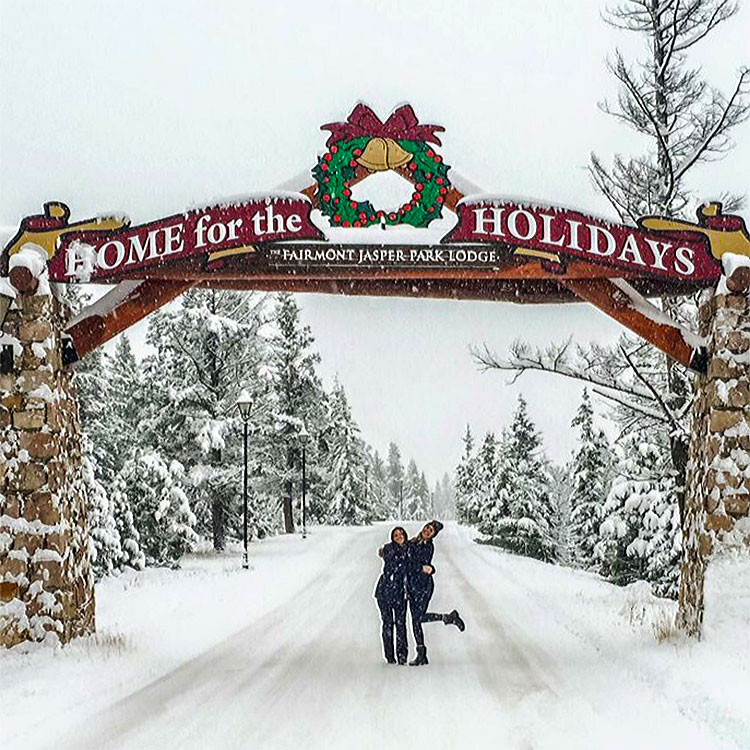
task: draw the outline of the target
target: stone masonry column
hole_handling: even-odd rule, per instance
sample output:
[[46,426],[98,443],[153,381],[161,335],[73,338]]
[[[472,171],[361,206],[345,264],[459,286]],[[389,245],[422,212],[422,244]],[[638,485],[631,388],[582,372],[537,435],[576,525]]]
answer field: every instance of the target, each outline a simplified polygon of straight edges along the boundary
[[57,640],[63,643],[94,630],[94,591],[86,523],[85,498],[81,470],[81,438],[77,402],[71,373],[62,367],[62,336],[66,308],[41,284],[36,294],[19,294],[9,312],[0,337],[0,645],[11,646],[27,641]]
[[708,365],[706,376],[700,376],[694,408],[683,523],[683,548],[679,600],[678,625],[690,637],[700,637],[704,610],[704,584],[707,565],[711,556],[728,547],[747,544],[750,530],[746,520],[750,509],[750,295],[742,279],[748,275],[747,268],[729,279],[723,279],[716,294],[707,293],[699,309],[700,331],[707,341]]

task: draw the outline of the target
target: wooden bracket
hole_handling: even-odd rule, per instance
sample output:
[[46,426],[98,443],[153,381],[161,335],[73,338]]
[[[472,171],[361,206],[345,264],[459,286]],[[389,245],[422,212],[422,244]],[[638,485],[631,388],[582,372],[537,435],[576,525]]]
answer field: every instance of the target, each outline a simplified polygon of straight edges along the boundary
[[77,360],[81,358],[176,297],[194,285],[193,281],[146,280],[139,282],[121,282],[109,292],[71,321],[65,333],[71,337]]
[[563,279],[559,283],[573,292],[580,298],[592,304],[606,314],[651,343],[670,357],[696,372],[705,373],[707,364],[705,348],[696,342],[693,346],[689,342],[691,338],[697,339],[696,335],[682,328],[677,322],[670,319],[665,313],[642,297],[623,280],[599,279]]

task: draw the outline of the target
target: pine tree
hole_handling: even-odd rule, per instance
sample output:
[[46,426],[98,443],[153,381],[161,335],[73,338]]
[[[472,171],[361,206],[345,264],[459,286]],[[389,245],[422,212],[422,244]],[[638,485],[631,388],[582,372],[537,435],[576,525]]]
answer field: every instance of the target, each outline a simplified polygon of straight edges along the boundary
[[554,526],[556,511],[555,503],[550,494],[551,478],[547,467],[548,463],[542,452],[542,441],[528,415],[526,401],[520,396],[511,425],[503,441],[502,460],[500,471],[499,506],[505,509],[505,515],[494,522],[487,532],[492,534],[493,542],[511,551],[546,561],[554,561],[556,552],[556,532]]
[[325,491],[329,523],[350,525],[370,523],[373,518],[373,508],[368,505],[365,493],[365,482],[366,456],[364,446],[359,436],[359,429],[353,419],[344,388],[336,382],[329,400],[328,428],[326,433],[329,447],[327,457],[327,471],[328,481]]
[[122,498],[126,498],[134,519],[148,564],[178,567],[180,559],[198,540],[193,528],[197,520],[190,508],[188,498],[184,488],[184,468],[176,461],[167,462],[155,451],[136,448],[117,476],[115,482],[116,491]]
[[96,579],[118,572],[122,567],[124,559],[114,508],[105,489],[95,476],[94,467],[90,456],[92,451],[89,438],[84,433],[82,451],[82,477],[85,490],[87,517],[87,526],[90,540],[92,565]]
[[508,513],[505,501],[500,493],[500,468],[499,459],[501,450],[494,433],[488,432],[485,437],[477,455],[477,485],[475,496],[477,521],[479,530],[483,533],[492,534],[497,524]]
[[405,483],[404,469],[399,448],[395,443],[391,442],[389,445],[386,468],[387,470],[387,485],[390,493],[394,517],[402,518],[405,506],[404,501],[404,481]]
[[604,434],[594,426],[593,411],[587,390],[584,388],[581,404],[570,425],[579,430],[579,442],[570,467],[571,494],[569,499],[570,507],[570,524],[569,537],[572,553],[572,561],[576,566],[586,569],[593,569],[597,566],[594,554],[594,548],[598,540],[598,533],[602,518],[602,510],[608,489],[608,470],[610,449]]
[[260,371],[265,347],[258,332],[263,322],[263,298],[250,293],[196,289],[183,295],[180,305],[165,308],[150,319],[147,340],[157,351],[144,359],[140,386],[136,398],[140,418],[139,429],[141,446],[157,451],[167,463],[175,459],[190,468],[190,492],[200,531],[211,535],[215,550],[224,550],[228,533],[239,535],[241,524],[240,502],[242,483],[242,423],[234,405],[240,391],[246,389],[255,401],[251,427],[255,436],[250,445],[253,455],[266,449],[268,439],[264,430],[269,406]]
[[275,464],[281,489],[284,532],[294,533],[293,500],[293,488],[296,477],[300,474],[301,453],[297,437],[303,426],[310,433],[321,437],[324,430],[324,401],[316,367],[321,358],[311,350],[314,341],[310,328],[301,324],[299,309],[291,293],[277,294],[273,317],[274,331],[269,340],[271,376],[274,398],[277,457]]
[[602,574],[620,586],[639,580],[650,581],[658,595],[676,597],[678,584],[681,535],[676,495],[678,489],[665,446],[657,444],[646,432],[629,436],[622,446],[617,446],[618,462],[616,473],[603,509],[603,520],[594,553],[600,564]]
[[422,499],[420,495],[421,490],[420,475],[416,463],[414,459],[410,459],[407,466],[403,482],[403,518],[410,520],[420,520],[424,517],[422,513]]
[[476,460],[474,453],[474,442],[470,427],[467,423],[466,431],[463,438],[464,448],[461,460],[456,470],[455,502],[457,519],[462,523],[473,525],[478,522],[478,513],[479,505],[476,498],[478,482]]

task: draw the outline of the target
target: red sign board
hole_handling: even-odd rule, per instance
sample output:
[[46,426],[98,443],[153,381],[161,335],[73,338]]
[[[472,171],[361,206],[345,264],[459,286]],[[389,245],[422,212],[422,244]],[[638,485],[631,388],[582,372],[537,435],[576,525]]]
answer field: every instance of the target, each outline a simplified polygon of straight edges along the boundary
[[209,261],[240,252],[254,252],[255,244],[292,240],[323,239],[322,233],[309,221],[311,204],[304,196],[297,194],[279,195],[229,202],[168,217],[143,225],[105,232],[99,231],[68,232],[61,237],[58,250],[49,263],[50,280],[61,282],[80,281],[102,281],[124,277],[140,277],[143,271],[197,256],[206,256]]
[[702,281],[719,278],[722,267],[712,255],[707,239],[703,234],[687,231],[664,234],[616,224],[567,209],[545,207],[517,201],[482,197],[463,201],[457,205],[459,222],[442,241],[449,243],[498,243],[531,250],[562,262],[562,257],[569,256],[642,275],[653,275],[685,280]]

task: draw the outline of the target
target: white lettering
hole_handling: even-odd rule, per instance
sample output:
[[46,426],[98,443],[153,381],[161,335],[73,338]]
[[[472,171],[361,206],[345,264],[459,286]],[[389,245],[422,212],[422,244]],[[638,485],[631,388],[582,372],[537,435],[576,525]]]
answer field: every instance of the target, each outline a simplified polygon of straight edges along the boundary
[[[475,223],[474,234],[488,234],[504,236],[501,225],[502,216],[506,208],[494,207],[490,209],[491,213],[491,218],[485,216],[486,208],[474,209],[475,219]],[[488,231],[486,227],[489,224],[492,228]]]
[[[529,240],[537,233],[537,222],[535,217],[529,212],[523,209],[517,209],[508,216],[508,230],[514,237],[520,240]],[[523,216],[526,221],[527,226],[527,230],[525,234],[521,234],[518,228],[518,216]]]
[[254,231],[254,235],[260,236],[266,234],[266,233],[262,226],[263,218],[264,218],[261,212],[259,211],[253,215],[252,219]]
[[298,215],[294,214],[289,216],[286,223],[288,231],[295,233],[301,230],[302,224],[302,218]]
[[209,214],[203,214],[199,219],[197,223],[195,232],[196,236],[196,248],[204,247],[206,243],[204,238],[205,228],[205,224],[209,222],[211,218]]
[[[616,248],[616,243],[612,234],[606,229],[593,225],[587,225],[590,237],[590,243],[589,252],[603,257],[614,255]],[[603,236],[606,241],[606,249],[600,248],[600,239]]]
[[[97,266],[102,269],[106,270],[110,270],[121,265],[125,257],[125,248],[122,242],[114,239],[103,244],[100,248],[97,254]],[[109,264],[108,265],[106,256],[107,252],[111,248],[115,248],[115,258],[113,263]]]
[[184,247],[182,236],[182,233],[184,228],[183,224],[177,224],[163,228],[165,241],[164,254],[166,255],[179,253],[183,251]]
[[641,255],[635,236],[631,232],[627,238],[621,251],[618,257],[618,260],[628,262],[632,262],[641,265],[646,265]]
[[227,234],[227,228],[222,222],[217,222],[209,227],[207,235],[208,239],[211,244],[217,244],[223,241]]
[[541,216],[543,227],[543,234],[541,242],[550,245],[559,246],[563,246],[565,241],[564,235],[560,236],[557,240],[552,240],[552,223],[554,216],[547,214],[541,214]]
[[138,262],[143,262],[147,253],[149,259],[158,257],[157,238],[158,230],[154,230],[148,233],[145,244],[142,244],[139,235],[134,235],[129,238],[129,253],[128,258],[125,264],[128,265]]
[[693,262],[694,252],[692,249],[685,247],[678,247],[676,253],[675,270],[682,275],[692,275],[695,271],[695,266]]
[[570,249],[582,251],[583,249],[579,243],[579,230],[581,226],[581,222],[570,219],[565,219],[570,228],[570,238],[568,246]]
[[650,239],[646,239],[646,242],[652,250],[654,257],[654,262],[653,267],[662,270],[667,270],[663,263],[663,259],[668,250],[672,248],[672,243],[660,242]]

